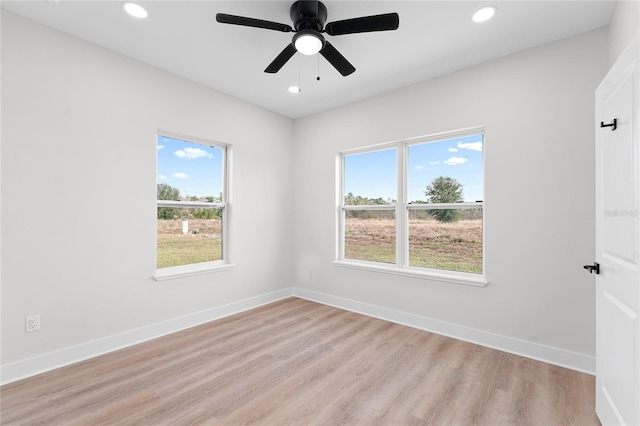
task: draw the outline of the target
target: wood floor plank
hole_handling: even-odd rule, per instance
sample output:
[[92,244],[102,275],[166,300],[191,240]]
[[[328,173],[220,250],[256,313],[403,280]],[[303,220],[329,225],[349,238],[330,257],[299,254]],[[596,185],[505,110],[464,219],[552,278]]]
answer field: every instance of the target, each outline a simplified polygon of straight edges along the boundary
[[4,386],[0,387],[0,423],[4,425],[279,425],[348,424],[371,425],[539,425],[599,425],[594,408],[595,383],[592,376],[396,324],[296,298],[290,298]]
[[[366,327],[374,320],[369,318],[365,321],[357,321],[347,318],[345,322],[337,323],[334,337],[343,336],[332,339],[326,339],[321,342],[334,350],[328,356],[312,365],[302,367],[288,379],[268,393],[234,413],[224,420],[226,424],[251,423],[261,423],[268,424],[284,422],[290,424],[308,424],[322,407],[329,405],[333,396],[344,388],[345,384],[340,382],[350,383],[354,380],[347,379],[348,375],[361,362],[359,357],[365,344],[382,330],[377,327]],[[326,383],[329,379],[333,385],[330,391],[326,388]],[[316,404],[308,404],[309,400],[314,400]],[[351,317],[352,313],[345,313]]]

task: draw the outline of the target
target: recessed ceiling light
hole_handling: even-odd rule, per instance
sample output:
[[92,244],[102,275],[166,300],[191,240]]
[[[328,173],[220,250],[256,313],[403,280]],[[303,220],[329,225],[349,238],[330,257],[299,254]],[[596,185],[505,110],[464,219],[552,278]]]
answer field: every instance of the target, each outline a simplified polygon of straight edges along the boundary
[[299,86],[290,86],[288,89],[289,92],[292,93],[299,93],[301,91]]
[[487,6],[478,10],[473,14],[472,18],[474,22],[484,22],[492,18],[495,14],[497,10],[498,9],[494,6]]
[[132,16],[141,19],[147,18],[148,14],[147,10],[139,4],[132,2],[122,2],[122,6],[127,13]]

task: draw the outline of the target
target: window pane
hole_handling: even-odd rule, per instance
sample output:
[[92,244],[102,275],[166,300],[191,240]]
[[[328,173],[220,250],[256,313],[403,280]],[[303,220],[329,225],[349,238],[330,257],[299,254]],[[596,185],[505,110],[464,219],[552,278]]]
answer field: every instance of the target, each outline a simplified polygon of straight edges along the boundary
[[409,265],[420,267],[482,274],[483,235],[482,228],[482,209],[477,207],[472,209],[409,210]]
[[217,209],[188,208],[158,207],[157,232],[158,247],[157,252],[157,269],[163,268],[218,260],[222,260],[222,223],[221,219],[222,211]]
[[472,202],[483,200],[483,159],[483,135],[470,136],[412,145],[408,146],[407,199],[414,204],[426,202],[457,202],[461,201]]
[[158,199],[167,200],[182,200],[219,202],[223,201],[223,161],[224,149],[181,140],[159,135],[157,139],[157,161],[158,173],[157,177],[158,191]]
[[395,211],[391,210],[369,210],[365,211],[347,210],[345,213],[344,250],[346,259],[362,260],[387,263],[396,263],[396,228]]
[[390,204],[397,200],[396,175],[396,148],[344,156],[344,185],[345,205]]

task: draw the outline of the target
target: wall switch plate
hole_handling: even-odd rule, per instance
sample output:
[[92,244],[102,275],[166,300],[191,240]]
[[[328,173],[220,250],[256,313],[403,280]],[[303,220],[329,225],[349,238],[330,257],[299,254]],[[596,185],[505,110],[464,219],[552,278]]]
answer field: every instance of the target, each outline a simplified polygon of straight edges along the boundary
[[25,326],[25,330],[27,333],[36,331],[40,330],[40,315],[34,315],[32,316],[28,316],[26,317]]

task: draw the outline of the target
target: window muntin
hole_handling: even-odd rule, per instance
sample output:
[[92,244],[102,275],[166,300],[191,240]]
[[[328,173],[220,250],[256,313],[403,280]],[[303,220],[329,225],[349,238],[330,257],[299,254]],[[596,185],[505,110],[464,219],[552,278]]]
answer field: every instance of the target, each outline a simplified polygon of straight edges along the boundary
[[197,267],[227,262],[226,238],[227,228],[227,199],[226,194],[227,146],[203,141],[196,142],[164,133],[157,136],[157,269],[165,272],[174,269],[182,271],[191,264]]
[[[484,281],[483,254],[483,128],[469,130],[382,145],[340,154],[341,176],[341,199],[339,225],[338,260],[377,268],[385,264],[396,269],[423,274],[452,274],[454,279]],[[373,177],[368,185],[355,185],[354,176]],[[385,162],[379,161],[382,152],[393,152],[396,157]],[[448,183],[459,190],[456,197],[450,198]],[[395,236],[389,229],[395,225]],[[369,220],[365,218],[364,213],[369,214]]]

